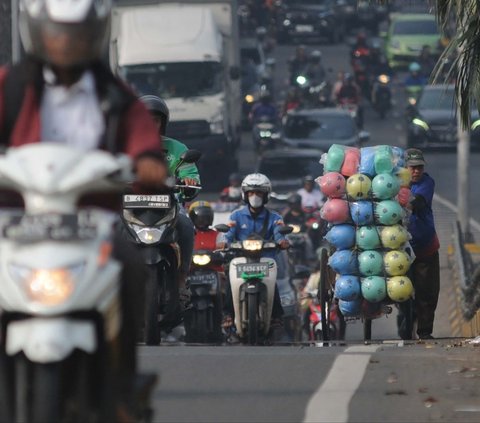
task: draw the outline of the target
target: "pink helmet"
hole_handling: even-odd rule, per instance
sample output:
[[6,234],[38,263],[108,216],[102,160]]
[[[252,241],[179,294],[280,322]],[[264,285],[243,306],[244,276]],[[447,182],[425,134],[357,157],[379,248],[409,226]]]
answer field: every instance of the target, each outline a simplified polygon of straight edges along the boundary
[[345,179],[340,173],[336,172],[328,172],[322,176],[316,179],[316,180],[320,187],[322,193],[331,198],[338,198],[342,197],[345,193]]
[[323,206],[321,210],[321,217],[328,222],[334,224],[339,224],[347,222],[350,218],[348,201],[334,198],[328,200]]

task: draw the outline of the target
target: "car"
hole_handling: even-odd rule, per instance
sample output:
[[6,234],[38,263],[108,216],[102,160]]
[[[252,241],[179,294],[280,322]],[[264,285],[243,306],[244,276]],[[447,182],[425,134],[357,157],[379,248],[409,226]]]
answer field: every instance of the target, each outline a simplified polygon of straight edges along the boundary
[[319,176],[323,174],[323,166],[319,161],[323,152],[317,149],[293,149],[287,148],[285,149],[271,150],[264,153],[257,162],[256,171],[265,174],[272,181],[272,189],[276,198],[282,198],[282,193],[286,200],[288,193],[296,191],[302,187],[302,178],[306,175]]
[[337,43],[344,37],[344,26],[335,0],[284,0],[281,5],[277,22],[277,33],[279,43],[293,42],[296,40],[310,40],[327,39],[332,43]]
[[373,2],[366,0],[337,0],[337,4],[338,4],[345,22],[345,26],[350,29],[355,28],[365,28],[371,30],[374,34],[378,34],[379,25],[388,15],[388,4],[376,4]]
[[421,14],[401,14],[393,16],[387,33],[382,35],[385,37],[385,50],[387,59],[390,66],[393,69],[406,67],[417,59],[423,47],[429,45],[433,56],[436,57],[441,54],[441,36],[438,29],[435,15]]
[[357,125],[349,112],[345,110],[337,108],[323,108],[319,109],[297,110],[288,113],[284,120],[281,136],[281,141],[285,146],[293,148],[313,148],[327,151],[332,144],[339,144],[347,146],[358,146],[369,140],[369,133],[365,131],[358,131]]
[[[407,116],[407,139],[408,147],[416,147],[424,149],[433,148],[455,148],[457,143],[457,124],[455,94],[455,90],[453,85],[427,85],[423,90],[415,106],[411,107]],[[480,117],[474,106],[471,118],[472,123],[471,130],[471,149],[480,149]]]

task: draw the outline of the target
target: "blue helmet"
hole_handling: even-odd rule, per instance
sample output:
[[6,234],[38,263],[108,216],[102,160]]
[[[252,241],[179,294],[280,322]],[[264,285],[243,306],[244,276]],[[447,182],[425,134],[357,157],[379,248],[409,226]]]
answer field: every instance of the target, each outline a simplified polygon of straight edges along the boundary
[[374,221],[374,217],[373,206],[371,201],[358,201],[350,203],[350,210],[352,219],[354,223],[358,226],[371,225]]
[[357,256],[355,252],[350,250],[339,250],[334,253],[329,259],[328,263],[333,270],[337,273],[341,275],[350,275],[358,273],[358,263]]
[[335,283],[335,297],[341,300],[346,301],[352,301],[361,298],[361,289],[360,280],[357,276],[347,275],[343,275],[338,278]]
[[352,301],[347,301],[339,300],[339,308],[342,314],[346,317],[353,317],[358,316],[361,312],[362,303],[362,299],[360,298]]
[[355,237],[356,233],[355,229],[352,225],[344,224],[340,224],[338,225],[334,225],[330,230],[325,236],[325,239],[333,245],[336,249],[341,250],[345,250],[354,247],[355,243]]

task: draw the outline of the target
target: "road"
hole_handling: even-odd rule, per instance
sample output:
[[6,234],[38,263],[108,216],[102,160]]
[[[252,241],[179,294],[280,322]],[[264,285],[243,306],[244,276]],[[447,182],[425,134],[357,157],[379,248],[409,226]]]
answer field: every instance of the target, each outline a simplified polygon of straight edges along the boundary
[[[185,346],[139,347],[141,368],[160,374],[161,380],[154,394],[155,421],[164,422],[302,422],[412,422],[439,421],[480,422],[480,356],[477,348],[456,340],[446,339],[424,343],[405,344],[397,340],[395,315],[375,320],[373,326],[373,338],[377,340],[392,340],[364,347],[361,322],[349,323],[347,331],[347,344],[324,347],[304,346],[245,347],[241,346],[202,347],[198,346]],[[395,90],[395,106],[387,119],[382,121],[368,107],[365,116],[365,129],[371,133],[370,145],[385,144],[405,146],[405,134],[403,116],[404,101],[398,78]],[[427,171],[436,179],[436,193],[454,205],[456,201],[456,156],[454,152],[426,152]],[[331,46],[321,45],[325,65],[333,70],[332,78],[339,69],[348,69],[348,47],[344,45]],[[274,53],[277,63],[277,92],[281,93],[286,76],[286,61],[293,51],[293,46],[278,46]],[[245,132],[242,143],[240,165],[242,173],[253,171],[256,160],[249,134]],[[472,182],[471,206],[473,217],[480,222],[480,197],[472,194],[477,191]],[[470,167],[472,181],[480,179],[480,154],[474,153]],[[434,333],[438,336],[449,336],[448,316],[437,321]],[[216,195],[210,194],[203,197],[211,199]]]

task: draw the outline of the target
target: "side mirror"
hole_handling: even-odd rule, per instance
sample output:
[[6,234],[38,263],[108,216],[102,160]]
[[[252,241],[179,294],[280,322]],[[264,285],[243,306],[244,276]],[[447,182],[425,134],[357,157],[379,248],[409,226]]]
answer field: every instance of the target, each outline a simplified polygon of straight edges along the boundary
[[359,139],[360,143],[364,143],[369,141],[370,139],[370,133],[367,131],[360,131],[359,135]]
[[230,77],[232,80],[236,80],[240,79],[241,73],[240,68],[237,66],[231,66],[229,71]]
[[194,163],[198,161],[202,155],[202,153],[196,150],[186,150],[180,157],[181,161],[185,163]]
[[214,227],[218,232],[225,233],[229,232],[230,228],[228,225],[224,224],[219,224]]
[[279,233],[283,235],[285,235],[290,234],[293,230],[294,229],[290,226],[281,226],[283,227],[279,228]]

